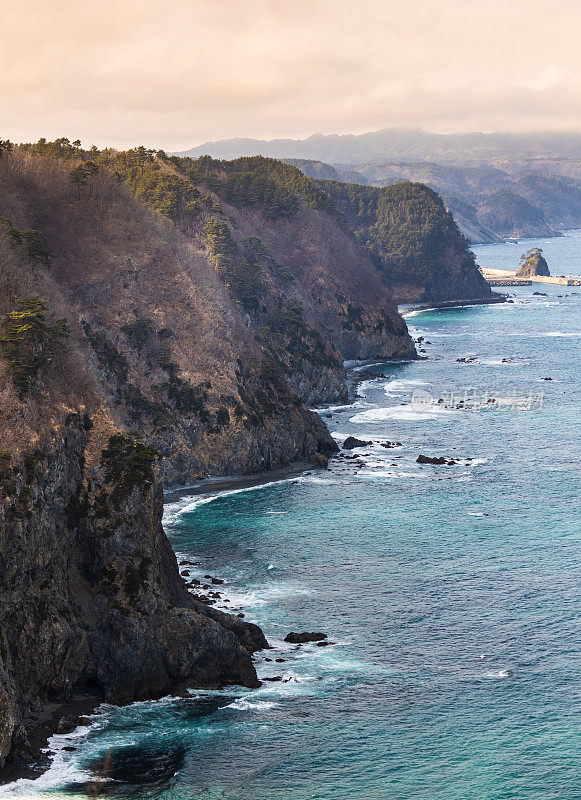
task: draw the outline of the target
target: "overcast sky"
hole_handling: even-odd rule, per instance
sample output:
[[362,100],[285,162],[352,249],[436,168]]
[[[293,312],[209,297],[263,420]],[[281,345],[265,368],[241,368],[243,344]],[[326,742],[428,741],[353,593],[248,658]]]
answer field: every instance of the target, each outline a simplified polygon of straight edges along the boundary
[[141,143],[170,150],[187,148],[207,140],[243,136],[263,138],[304,137],[316,132],[360,132],[398,125],[416,125],[440,132],[479,130],[581,130],[581,87],[580,64],[581,0],[173,0],[98,0],[0,0],[0,137],[22,142],[59,136],[82,139],[84,145],[130,146]]

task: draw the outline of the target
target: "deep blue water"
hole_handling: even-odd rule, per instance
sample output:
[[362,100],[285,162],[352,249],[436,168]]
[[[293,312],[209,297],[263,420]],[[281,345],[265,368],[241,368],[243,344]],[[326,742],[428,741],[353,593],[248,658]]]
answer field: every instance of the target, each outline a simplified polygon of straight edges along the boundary
[[[98,766],[109,753],[109,767],[99,789],[117,797],[252,800],[570,800],[579,796],[581,767],[578,705],[581,631],[579,621],[580,512],[579,493],[581,288],[536,286],[510,288],[512,304],[426,311],[407,318],[416,336],[425,336],[428,360],[374,366],[379,377],[362,382],[352,405],[321,412],[339,442],[349,433],[375,443],[355,452],[362,461],[333,461],[329,470],[203,502],[197,498],[167,507],[166,528],[177,553],[201,564],[191,574],[220,576],[230,603],[262,626],[275,649],[257,656],[258,674],[291,679],[249,691],[193,692],[192,697],[102,710],[91,729],[52,739],[53,748],[73,743],[75,753],[58,749],[53,768],[34,784],[22,781],[12,790],[30,795],[95,792],[86,782],[104,773]],[[418,410],[411,403],[412,392],[420,387],[453,406],[472,388],[471,397],[495,399],[494,408],[467,410],[435,406]],[[289,630],[324,630],[334,644],[328,647],[286,645],[281,641]],[[553,241],[565,251],[563,272],[581,274],[581,242],[577,235]],[[451,456],[458,462],[450,466],[419,465],[418,454]],[[479,263],[492,266],[501,249],[520,247],[478,248]],[[380,445],[388,440],[403,444],[389,450]],[[284,663],[264,662],[264,657],[285,659]]]

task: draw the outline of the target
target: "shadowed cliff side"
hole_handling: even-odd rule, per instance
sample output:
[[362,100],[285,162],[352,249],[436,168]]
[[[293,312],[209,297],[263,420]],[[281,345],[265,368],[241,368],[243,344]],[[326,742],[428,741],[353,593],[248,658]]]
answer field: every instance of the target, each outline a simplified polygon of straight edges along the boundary
[[[87,186],[78,186],[70,179],[70,166],[63,161],[18,155],[0,160],[0,186],[3,192],[4,240],[3,268],[7,271],[27,245],[14,243],[19,231],[35,229],[49,255],[20,265],[20,284],[7,282],[4,309],[6,314],[19,296],[46,295],[46,284],[53,285],[63,297],[69,323],[74,328],[88,373],[93,375],[117,425],[124,429],[140,431],[163,454],[162,476],[166,485],[184,484],[209,474],[233,474],[277,469],[295,461],[322,462],[336,447],[319,417],[306,409],[290,384],[284,362],[274,359],[266,343],[258,339],[213,263],[204,231],[184,233],[176,224],[137,199],[110,173],[102,169]],[[302,359],[281,349],[287,361]],[[342,379],[342,369],[338,366],[335,380]]]
[[1,565],[0,576],[0,634],[2,638],[2,663],[0,673],[0,766],[13,747],[13,759],[27,757],[27,734],[44,702],[62,701],[79,694],[118,703],[159,697],[179,687],[192,686],[215,688],[229,684],[258,685],[250,653],[266,645],[260,629],[201,605],[191,597],[178,573],[175,557],[161,527],[162,495],[153,467],[136,471],[135,480],[128,480],[128,473],[137,468],[130,453],[145,447],[130,440],[125,461],[117,455],[117,475],[104,478],[102,464],[87,468],[93,437],[105,433],[91,428],[90,417],[85,412],[69,414],[49,440],[44,440],[41,448],[27,452],[21,462],[15,454],[10,465],[4,464],[3,503],[0,512]]
[[42,288],[45,299],[17,303],[2,342],[0,416],[2,439],[0,455],[0,767],[8,755],[16,762],[30,755],[27,736],[45,702],[61,702],[79,694],[117,703],[160,696],[176,688],[188,686],[215,687],[235,683],[254,687],[257,682],[250,652],[267,645],[260,629],[198,603],[187,591],[161,524],[162,494],[157,474],[158,451],[133,436],[121,432],[110,412],[79,328],[74,325],[55,343],[57,325],[71,309],[49,276],[36,276],[33,262],[3,239],[1,243],[0,304],[4,313],[13,292],[27,288]]

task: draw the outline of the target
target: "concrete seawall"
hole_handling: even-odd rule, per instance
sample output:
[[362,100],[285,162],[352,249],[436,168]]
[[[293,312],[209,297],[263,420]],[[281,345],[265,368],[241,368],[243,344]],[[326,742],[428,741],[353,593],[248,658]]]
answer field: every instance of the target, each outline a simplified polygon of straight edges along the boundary
[[[497,285],[530,285],[533,283],[540,283],[570,286],[581,286],[581,277],[571,276],[528,276],[525,278],[518,278],[515,271],[496,269],[481,269],[482,275],[489,283],[494,284],[498,281]],[[510,283],[500,283],[500,281],[510,281]]]

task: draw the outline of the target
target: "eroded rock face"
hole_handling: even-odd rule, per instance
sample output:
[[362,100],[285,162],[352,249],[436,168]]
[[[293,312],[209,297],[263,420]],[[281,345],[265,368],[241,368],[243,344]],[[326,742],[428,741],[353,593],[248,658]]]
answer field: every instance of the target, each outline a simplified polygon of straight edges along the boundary
[[516,275],[518,277],[544,276],[549,278],[550,272],[546,259],[544,258],[542,249],[538,248],[533,248],[522,255],[520,265]]
[[229,684],[258,685],[250,653],[268,644],[259,628],[197,603],[187,591],[161,524],[163,497],[154,472],[124,493],[116,485],[105,483],[99,467],[87,472],[84,462],[89,435],[81,414],[71,414],[64,427],[25,468],[13,472],[3,485],[6,496],[0,519],[0,766],[15,743],[18,750],[24,747],[33,712],[45,701],[63,701],[80,692],[116,703],[159,697],[178,685],[214,688]]

